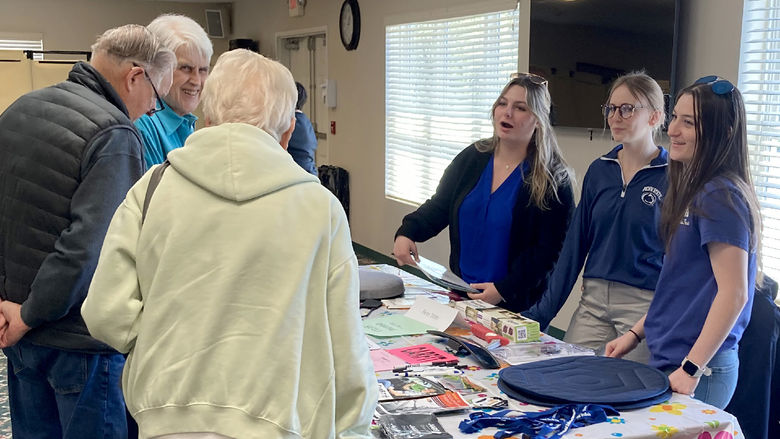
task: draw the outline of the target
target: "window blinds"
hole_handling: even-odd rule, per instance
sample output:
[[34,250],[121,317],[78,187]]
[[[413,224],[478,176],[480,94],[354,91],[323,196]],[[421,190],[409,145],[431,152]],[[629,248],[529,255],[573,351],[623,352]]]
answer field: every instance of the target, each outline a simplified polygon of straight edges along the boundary
[[[43,51],[43,43],[42,39],[36,39],[14,38],[14,35],[6,35],[0,34],[0,50],[11,50],[15,51],[22,50],[34,50]],[[39,60],[43,60],[43,54],[37,53],[33,55],[34,59]]]
[[780,0],[745,0],[744,5],[739,82],[739,88],[744,98],[747,117],[747,137],[750,153],[751,171],[758,196],[764,223],[762,244],[764,272],[775,279],[780,278]]
[[518,9],[446,19],[386,26],[386,55],[385,100],[386,120],[385,195],[390,198],[417,204],[421,203],[433,194],[444,170],[457,153],[476,140],[492,136],[492,125],[489,118],[492,105],[511,74],[517,70],[518,38]]

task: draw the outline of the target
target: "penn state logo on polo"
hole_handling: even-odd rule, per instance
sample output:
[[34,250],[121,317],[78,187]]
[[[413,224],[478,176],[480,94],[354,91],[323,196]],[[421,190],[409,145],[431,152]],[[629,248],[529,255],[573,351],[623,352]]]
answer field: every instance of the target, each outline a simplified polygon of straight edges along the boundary
[[642,191],[641,199],[643,203],[649,206],[654,206],[662,197],[662,193],[656,188],[652,186],[645,186]]

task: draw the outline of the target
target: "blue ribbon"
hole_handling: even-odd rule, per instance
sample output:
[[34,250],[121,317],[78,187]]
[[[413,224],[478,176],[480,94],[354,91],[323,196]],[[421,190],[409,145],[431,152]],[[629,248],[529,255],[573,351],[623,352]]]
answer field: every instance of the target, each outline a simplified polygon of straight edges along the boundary
[[[512,410],[503,410],[490,414],[483,412],[474,412],[469,415],[469,419],[462,420],[458,428],[464,433],[475,433],[487,427],[495,427],[501,430],[494,435],[494,439],[503,439],[520,433],[528,435],[533,439],[558,439],[571,429],[607,421],[608,416],[618,416],[619,412],[610,406],[593,404],[568,404],[554,407],[542,412],[525,413]],[[514,417],[508,414],[515,412]]]

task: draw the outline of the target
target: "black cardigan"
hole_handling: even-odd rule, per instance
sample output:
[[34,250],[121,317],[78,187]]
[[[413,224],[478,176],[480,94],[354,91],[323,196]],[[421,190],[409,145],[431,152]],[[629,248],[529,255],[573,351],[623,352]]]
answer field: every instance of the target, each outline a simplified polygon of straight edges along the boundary
[[[501,306],[507,309],[518,312],[527,309],[541,297],[547,285],[547,278],[559,255],[568,225],[575,209],[571,182],[567,181],[558,188],[559,201],[551,197],[548,201],[548,210],[541,210],[530,200],[530,179],[527,175],[522,188],[518,193],[513,213],[508,260],[509,265],[507,276],[493,283],[505,301]],[[456,156],[444,172],[434,195],[415,211],[404,217],[396,236],[403,235],[416,242],[426,241],[441,232],[445,227],[450,226],[450,269],[460,277],[459,261],[460,255],[459,220],[459,209],[463,200],[477,183],[492,154],[479,152],[473,143]]]

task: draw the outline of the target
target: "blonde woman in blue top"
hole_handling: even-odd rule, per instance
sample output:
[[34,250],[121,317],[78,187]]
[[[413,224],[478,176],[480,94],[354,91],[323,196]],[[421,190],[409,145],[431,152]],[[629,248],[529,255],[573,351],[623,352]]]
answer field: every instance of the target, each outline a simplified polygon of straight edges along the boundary
[[213,50],[212,44],[206,33],[198,23],[186,16],[171,14],[164,14],[153,20],[147,28],[177,55],[177,65],[173,73],[173,82],[167,95],[163,97],[164,109],[146,114],[134,123],[143,138],[146,169],[165,161],[169,152],[184,145],[185,140],[194,130],[197,117],[193,114],[200,101],[201,91],[209,71],[209,65]]
[[606,354],[615,357],[623,356],[637,345],[637,340],[646,337],[651,354],[650,364],[667,371],[673,391],[691,396],[721,408],[727,405],[736,386],[739,362],[737,354],[738,343],[749,320],[756,278],[761,230],[761,217],[749,170],[744,107],[740,92],[729,82],[714,76],[709,76],[682,90],[678,96],[668,133],[671,141],[670,150],[669,189],[663,206],[660,230],[667,249],[655,296],[647,314],[627,333],[607,344]]
[[[662,200],[666,191],[667,151],[655,143],[654,135],[663,125],[663,93],[655,80],[642,72],[634,72],[618,78],[612,85],[604,113],[613,137],[619,144],[591,164],[584,178],[581,199],[567,233],[562,252],[553,272],[546,292],[539,302],[524,314],[546,327],[566,301],[584,264],[582,297],[566,331],[565,340],[602,352],[608,341],[625,332],[646,312],[652,299],[662,264],[663,246],[657,232]],[[643,342],[628,358],[647,364],[649,353]]]
[[513,311],[522,311],[535,303],[544,291],[549,273],[559,253],[574,206],[571,173],[561,154],[549,118],[551,101],[546,79],[534,74],[522,73],[516,75],[504,88],[492,107],[493,137],[475,142],[457,155],[444,172],[435,194],[415,211],[405,216],[395,236],[393,252],[399,265],[412,264],[417,260],[416,242],[427,241],[449,226],[450,246],[450,269],[481,292],[468,294],[471,299],[480,299]]

